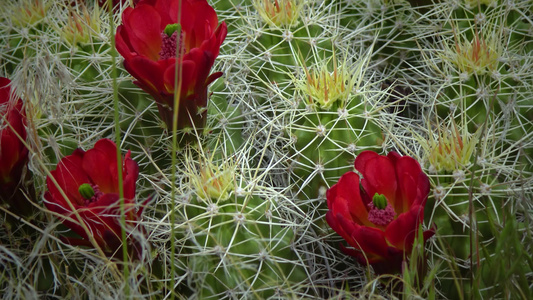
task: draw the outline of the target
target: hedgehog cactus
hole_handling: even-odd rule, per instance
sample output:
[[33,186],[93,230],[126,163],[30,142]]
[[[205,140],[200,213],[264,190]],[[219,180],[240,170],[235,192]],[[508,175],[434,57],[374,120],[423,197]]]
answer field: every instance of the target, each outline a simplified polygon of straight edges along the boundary
[[[496,178],[485,168],[477,169],[474,165],[476,147],[482,147],[479,132],[471,135],[452,120],[449,124],[443,125],[436,130],[436,136],[431,136],[426,140],[420,140],[426,154],[425,160],[429,162],[429,169],[433,174],[435,180],[434,199],[435,203],[428,206],[432,215],[431,219],[436,225],[442,237],[456,259],[466,261],[470,256],[470,230],[474,232],[473,236],[483,245],[493,238],[487,218],[487,213],[494,222],[501,222],[500,208],[502,204],[502,191],[498,192],[496,187],[490,187],[496,183]],[[474,229],[470,227],[472,223],[471,219],[474,219],[477,225]],[[473,188],[473,194],[468,193]]]
[[332,58],[332,71],[328,67],[328,62],[324,62],[316,68],[308,68],[304,66],[304,73],[301,78],[295,79],[297,99],[302,99],[291,116],[292,123],[287,128],[293,142],[295,157],[292,165],[294,173],[297,177],[297,184],[299,191],[303,191],[310,198],[317,198],[320,193],[330,186],[343,174],[349,170],[356,151],[377,147],[381,138],[381,133],[378,127],[370,120],[374,111],[368,96],[370,93],[362,83],[365,79],[364,72],[367,66],[369,54],[366,54],[351,68],[346,62],[338,66],[335,57]]
[[[436,225],[438,238],[435,252],[450,259],[451,268],[445,267],[442,274],[447,274],[441,281],[441,289],[448,291],[447,296],[453,298],[464,292],[475,293],[474,288],[481,290],[484,296],[495,295],[498,289],[488,273],[487,268],[497,260],[494,255],[500,238],[499,229],[506,226],[506,213],[511,210],[507,198],[513,192],[508,178],[513,176],[500,167],[497,158],[491,157],[491,164],[484,157],[495,150],[490,149],[496,142],[497,137],[490,134],[482,138],[479,130],[473,134],[468,133],[466,126],[456,124],[453,118],[433,131],[428,138],[420,141],[434,186],[433,195],[426,207],[426,220]],[[482,272],[478,286],[474,286],[468,279],[471,272]],[[459,279],[461,288],[457,289],[452,278]]]
[[[510,212],[519,210],[515,204],[520,198],[513,182],[524,178],[513,170],[530,169],[530,159],[527,154],[532,144],[527,141],[532,122],[524,120],[525,107],[531,94],[531,85],[523,80],[529,76],[518,71],[513,61],[524,59],[530,44],[526,37],[523,24],[508,3],[466,1],[466,3],[450,2],[436,7],[432,15],[451,13],[451,18],[426,17],[428,31],[439,29],[438,33],[419,41],[423,48],[421,66],[430,76],[424,80],[436,87],[425,94],[426,103],[420,103],[428,112],[425,122],[428,129],[425,139],[418,139],[434,185],[432,202],[426,212],[427,219],[436,224],[438,237],[435,250],[448,260],[444,272],[449,280],[441,280],[441,290],[452,299],[462,293],[475,294],[493,298],[508,278],[499,283],[491,278],[489,267],[502,257],[496,252],[503,237],[498,232],[507,225],[505,216]],[[469,274],[479,275],[478,280],[471,283]],[[530,268],[524,267],[520,272],[530,272]],[[408,74],[413,78],[417,78],[416,74]]]
[[[218,299],[251,298],[265,299],[272,296],[295,295],[300,288],[298,284],[305,279],[305,272],[294,251],[293,245],[295,238],[294,231],[284,220],[275,199],[266,199],[259,197],[259,192],[267,187],[258,186],[235,165],[238,157],[232,157],[225,160],[215,158],[220,156],[220,149],[214,149],[210,156],[190,156],[187,175],[193,188],[180,213],[184,222],[183,231],[178,236],[185,241],[180,258],[185,261],[187,275],[186,284],[196,297],[203,299]],[[250,183],[241,186],[245,181]]]
[[496,32],[491,32],[492,36],[484,33],[491,30],[486,29],[480,33],[476,30],[471,38],[465,33],[458,34],[451,46],[444,43],[443,61],[446,69],[452,72],[448,77],[449,83],[443,90],[443,94],[438,101],[443,104],[438,106],[443,117],[450,113],[458,118],[462,114],[466,114],[469,119],[468,123],[471,130],[481,127],[484,122],[493,120],[502,110],[502,106],[508,102],[513,91],[511,87],[514,83],[503,66],[499,63],[502,53],[501,39]]
[[[500,4],[495,1],[482,1],[478,3],[467,1],[464,5],[453,5],[448,8],[454,17],[445,21],[437,19],[431,22],[433,27],[442,29],[445,33],[437,35],[434,41],[424,40],[424,47],[440,48],[428,57],[429,65],[435,69],[431,72],[444,81],[440,89],[436,108],[442,118],[452,115],[458,120],[465,113],[468,117],[468,126],[471,133],[486,123],[502,126],[512,134],[508,136],[514,140],[528,131],[530,125],[523,121],[528,101],[524,97],[528,97],[531,84],[524,82],[525,76],[518,66],[525,63],[532,44],[527,34],[533,28],[531,24],[524,23],[517,14],[518,7],[511,1]],[[521,111],[517,115],[514,111]]]
[[[369,100],[372,94],[366,81],[365,72],[368,67],[371,51],[353,53],[349,46],[336,39],[340,37],[335,31],[339,29],[348,30],[340,26],[341,20],[331,18],[324,23],[318,22],[320,16],[337,9],[335,5],[310,3],[294,0],[272,1],[253,1],[257,23],[247,48],[252,57],[252,80],[258,82],[257,86],[267,93],[258,96],[257,103],[266,108],[265,118],[283,118],[289,122],[275,128],[288,139],[283,151],[289,151],[292,156],[290,169],[294,172],[295,192],[304,194],[306,198],[315,199],[337,180],[342,174],[348,170],[355,153],[369,147],[378,146],[382,133],[372,121],[377,113],[375,109],[375,99]],[[270,106],[272,102],[277,102],[275,106]],[[277,155],[285,156],[284,152]]]
[[184,282],[194,297],[202,299],[266,298],[293,295],[297,293],[306,277],[302,263],[294,251],[295,234],[292,222],[284,219],[285,215],[291,213],[277,203],[282,197],[267,186],[263,186],[258,179],[264,176],[255,172],[250,156],[254,155],[249,146],[249,141],[243,140],[242,129],[247,123],[243,119],[241,106],[228,103],[232,101],[223,95],[224,86],[220,82],[212,87],[215,93],[212,97],[209,111],[210,121],[201,136],[198,145],[187,147],[182,169],[187,182],[179,187],[184,188],[176,215],[178,222],[182,223],[177,231],[176,238],[183,243],[180,253],[180,267],[186,275]]
[[[304,16],[311,8],[302,0],[283,0],[277,1],[263,0],[254,0],[250,13],[255,16],[255,23],[248,40],[247,50],[252,56],[249,63],[252,68],[253,81],[258,80],[258,86],[262,86],[268,93],[276,93],[276,88],[280,87],[292,90],[291,74],[297,69],[298,61],[312,56],[316,47],[331,48],[331,40],[320,37],[321,33],[319,24],[308,24],[309,16]],[[263,96],[258,100],[265,104]]]
[[[23,102],[27,119],[28,166],[22,183],[36,212],[26,219],[0,205],[0,264],[2,268],[1,294],[6,298],[196,298],[200,299],[327,298],[372,298],[378,293],[387,298],[532,298],[531,282],[533,135],[533,3],[529,0],[336,0],[223,0],[189,1],[212,6],[218,17],[208,19],[213,30],[225,21],[228,29],[225,41],[217,40],[217,57],[211,48],[197,58],[209,58],[209,76],[202,87],[201,121],[175,134],[159,114],[157,99],[162,89],[143,91],[124,67],[123,57],[112,46],[127,7],[158,3],[163,15],[189,0],[108,1],[119,4],[112,10],[97,6],[105,1],[35,0],[11,0],[0,8],[0,76],[10,78]],[[414,246],[408,263],[394,276],[403,286],[381,289],[382,277],[361,268],[339,248],[340,237],[325,223],[326,191],[345,173],[353,170],[353,161],[367,148],[381,154],[393,151],[418,161],[431,184],[423,221],[436,232],[426,243]],[[47,177],[60,160],[77,148],[88,149],[101,138],[112,138],[119,149],[131,149],[131,158],[139,164],[138,199],[152,199],[135,222],[139,227],[140,263],[118,262],[85,246],[73,247],[59,239],[66,230],[42,202]],[[171,46],[179,30],[166,37],[156,25],[154,32]],[[160,76],[160,71],[143,74],[147,83]],[[149,20],[145,6],[137,26]],[[175,148],[174,137],[184,137],[184,143]],[[174,100],[174,91],[167,89],[168,104]],[[425,265],[433,267],[426,272],[418,272]],[[149,70],[142,62],[137,69]]]
[[204,187],[209,186],[210,193],[219,198],[199,197],[206,190],[200,189],[199,195],[193,198],[186,208],[186,213],[189,219],[187,237],[187,242],[182,253],[187,260],[189,275],[187,284],[200,299],[252,298],[264,299],[276,295],[294,295],[299,288],[295,285],[306,278],[303,268],[298,262],[292,246],[295,237],[290,227],[285,226],[273,203],[256,196],[237,196],[233,194],[230,200],[222,201],[223,197],[214,191],[224,180],[223,178],[215,179],[211,178],[212,182],[203,184]]

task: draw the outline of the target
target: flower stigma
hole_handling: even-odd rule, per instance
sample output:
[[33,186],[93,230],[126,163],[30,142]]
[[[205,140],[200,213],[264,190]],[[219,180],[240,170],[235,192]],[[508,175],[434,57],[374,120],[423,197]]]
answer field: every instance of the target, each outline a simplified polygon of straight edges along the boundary
[[376,208],[381,209],[385,209],[388,203],[387,204],[387,200],[385,196],[381,194],[375,193],[375,194],[373,197],[373,203]]
[[394,218],[396,214],[392,206],[388,202],[386,197],[381,194],[375,193],[372,200],[368,205],[369,210],[368,215],[368,220],[374,224],[380,226],[387,226]]
[[80,185],[79,190],[80,195],[85,199],[90,200],[95,194],[94,190],[90,184],[86,183]]
[[165,27],[164,32],[168,37],[170,37],[176,32],[181,33],[181,25],[177,23],[173,24],[169,24]]
[[[161,59],[167,59],[171,58],[176,57],[178,50],[181,50],[182,46],[182,38],[181,25],[176,23],[174,24],[168,24],[161,35],[162,37],[162,43],[161,50],[159,54]],[[179,42],[178,39],[178,34],[179,36]]]
[[97,185],[92,185],[88,183],[83,183],[85,184],[80,185],[78,189],[78,190],[80,194],[84,200],[83,204],[87,206],[89,204],[93,202],[98,201],[96,200],[104,194],[99,190],[99,189]]

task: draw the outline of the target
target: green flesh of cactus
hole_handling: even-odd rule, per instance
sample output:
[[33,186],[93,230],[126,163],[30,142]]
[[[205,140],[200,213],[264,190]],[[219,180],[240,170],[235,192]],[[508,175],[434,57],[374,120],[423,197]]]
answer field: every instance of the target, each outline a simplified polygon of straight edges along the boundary
[[296,256],[291,246],[295,238],[292,229],[283,225],[281,219],[270,202],[258,197],[236,197],[218,205],[213,203],[201,202],[196,199],[186,207],[186,214],[190,217],[188,237],[185,247],[187,264],[191,270],[188,285],[192,287],[201,299],[228,297],[265,299],[278,293],[289,293],[295,283],[305,279],[305,274],[302,267],[296,264]]
[[366,118],[361,103],[355,98],[345,106],[341,106],[337,102],[328,111],[317,107],[303,107],[301,103],[299,114],[295,116],[294,124],[290,128],[290,133],[294,138],[294,150],[296,158],[292,166],[298,181],[297,186],[310,198],[318,198],[321,187],[327,188],[334,184],[342,174],[353,169],[353,162],[356,150],[377,148],[381,137],[381,133],[378,127]]
[[[290,295],[299,289],[297,285],[307,277],[293,247],[295,238],[294,231],[282,217],[274,200],[246,192],[244,196],[235,186],[239,178],[244,178],[239,169],[228,163],[228,158],[238,157],[244,143],[242,133],[243,121],[242,112],[239,106],[228,105],[228,99],[216,93],[211,99],[209,114],[215,121],[204,134],[207,158],[197,158],[193,161],[207,159],[210,169],[221,170],[217,163],[223,166],[222,172],[210,174],[200,180],[200,188],[194,174],[188,178],[196,187],[197,195],[184,205],[183,210],[180,214],[186,223],[178,235],[184,243],[180,257],[186,267],[187,277],[186,284],[199,299],[219,299],[226,298],[265,299],[273,296]],[[224,86],[219,82],[212,87],[216,91],[222,91]],[[253,157],[253,153],[247,150],[247,154]]]

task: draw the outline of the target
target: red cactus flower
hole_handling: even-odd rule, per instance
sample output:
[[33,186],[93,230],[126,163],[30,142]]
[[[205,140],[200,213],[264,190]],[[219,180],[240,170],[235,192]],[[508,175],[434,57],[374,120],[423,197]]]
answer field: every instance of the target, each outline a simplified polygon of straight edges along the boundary
[[[348,172],[341,177],[338,182],[327,191],[327,203],[329,210],[326,215],[326,219],[331,228],[344,238],[353,249],[346,248],[341,245],[344,252],[357,258],[360,263],[364,265],[370,264],[378,274],[392,274],[401,272],[402,261],[410,254],[419,225],[423,222],[423,214],[430,187],[428,178],[423,172],[418,162],[409,156],[402,156],[392,151],[386,156],[381,156],[371,151],[363,151],[355,159],[355,169],[360,172],[363,178],[354,172]],[[428,230],[423,233],[425,240],[432,236],[435,232]]]
[[134,8],[129,7],[123,12],[121,25],[117,28],[116,39],[116,46],[118,51],[124,58],[124,67],[136,79],[135,83],[155,98],[161,117],[170,129],[171,128],[173,113],[176,78],[180,87],[178,109],[178,129],[195,126],[200,129],[205,124],[207,101],[207,86],[223,74],[220,72],[209,74],[227,33],[227,28],[224,22],[218,25],[218,20],[215,10],[204,0],[140,0]]
[[22,100],[15,95],[10,87],[11,80],[0,76],[0,198],[6,201],[10,199],[21,179],[22,171],[28,160],[28,150],[22,142],[26,140],[27,134],[25,127],[26,117],[22,105]]
[[[72,154],[61,159],[56,168],[47,179],[48,190],[44,196],[46,206],[49,210],[65,216],[63,222],[83,239],[65,238],[69,244],[90,246],[89,233],[93,237],[101,249],[107,254],[111,256],[116,252],[120,257],[120,249],[122,245],[120,220],[121,216],[119,192],[116,146],[114,142],[108,139],[101,139],[95,144],[93,149],[86,151],[79,149],[75,150]],[[143,209],[135,211],[135,203],[136,183],[138,176],[138,164],[130,158],[131,152],[129,151],[123,159],[122,169],[123,179],[124,205],[126,222],[130,224],[138,220]],[[78,214],[88,231],[81,225],[75,212]],[[133,248],[137,247],[136,243],[132,243]],[[53,182],[52,177],[56,180],[57,185]]]

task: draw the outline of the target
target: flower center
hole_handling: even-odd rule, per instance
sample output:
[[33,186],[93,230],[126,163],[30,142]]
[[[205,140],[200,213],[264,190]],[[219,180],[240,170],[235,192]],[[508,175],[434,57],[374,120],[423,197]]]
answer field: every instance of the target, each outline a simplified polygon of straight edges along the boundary
[[78,190],[84,201],[84,205],[87,206],[91,203],[97,201],[103,194],[99,189],[98,185],[94,185],[87,183],[81,184]]
[[165,27],[163,32],[161,33],[162,37],[162,45],[160,53],[159,51],[160,58],[162,60],[171,58],[175,58],[183,46],[182,39],[181,24],[170,24]]
[[373,198],[373,201],[368,204],[369,211],[368,214],[368,220],[374,224],[380,226],[385,226],[389,224],[394,218],[396,214],[393,207],[388,202],[385,196],[381,194],[376,193]]

